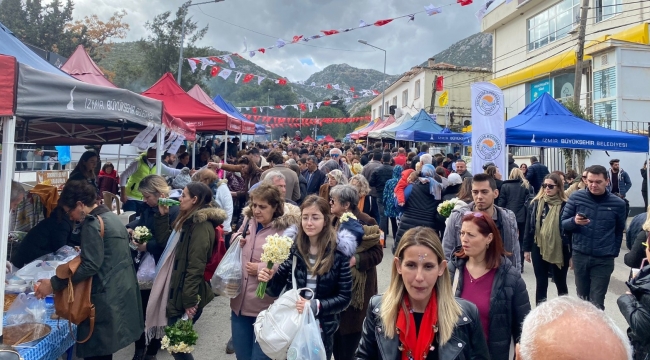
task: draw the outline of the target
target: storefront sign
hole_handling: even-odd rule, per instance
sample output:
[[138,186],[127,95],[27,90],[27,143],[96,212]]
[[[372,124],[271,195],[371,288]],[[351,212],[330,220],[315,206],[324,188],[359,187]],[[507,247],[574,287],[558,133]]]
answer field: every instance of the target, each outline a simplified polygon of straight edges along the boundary
[[69,171],[65,170],[53,171],[37,171],[36,173],[37,179],[37,183],[42,183],[46,181],[50,181],[50,185],[58,187],[65,184],[68,181]]
[[532,103],[544,93],[548,93],[552,95],[551,90],[551,80],[547,79],[546,80],[542,80],[531,84],[530,95],[531,93],[530,102]]

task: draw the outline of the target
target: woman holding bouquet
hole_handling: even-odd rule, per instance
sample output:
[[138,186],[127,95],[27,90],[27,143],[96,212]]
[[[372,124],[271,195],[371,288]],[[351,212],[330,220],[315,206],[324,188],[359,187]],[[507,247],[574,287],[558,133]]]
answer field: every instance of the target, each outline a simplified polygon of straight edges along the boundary
[[243,276],[241,288],[241,293],[230,301],[231,313],[231,330],[234,350],[238,360],[249,360],[268,359],[256,341],[253,326],[258,314],[269,307],[276,298],[268,296],[261,299],[256,295],[258,284],[258,272],[268,265],[261,261],[262,247],[266,242],[267,235],[282,235],[285,231],[295,234],[297,226],[300,220],[300,214],[296,206],[285,206],[284,197],[276,187],[262,182],[258,187],[250,192],[250,205],[244,209],[243,215],[245,216],[241,227],[238,232],[233,234],[233,239],[237,239],[241,235],[238,245],[242,247],[242,268]]
[[485,360],[490,358],[482,329],[477,306],[467,301],[454,297],[450,276],[440,240],[433,229],[422,227],[415,227],[405,232],[396,250],[388,290],[382,295],[372,297],[363,326],[363,335],[354,359],[363,360],[430,359],[441,360],[462,359]]
[[[153,236],[155,223],[155,216],[160,214],[159,210],[158,201],[159,197],[166,197],[169,193],[170,189],[167,183],[163,177],[158,175],[149,175],[142,179],[137,190],[143,194],[143,204],[140,217],[132,222],[126,225],[127,230],[132,238],[134,229],[141,226],[146,227]],[[167,238],[159,238],[152,236],[147,242],[143,243],[132,240],[132,246],[137,249],[131,251],[136,271],[139,269],[140,264],[145,252],[149,253],[157,264],[166,246]],[[132,360],[149,360],[155,358],[161,346],[160,339],[152,339],[147,347],[144,331],[139,340],[135,342],[135,353]],[[151,292],[151,283],[148,287],[146,284],[140,284],[140,291],[142,299],[142,303],[143,313],[146,313],[146,308]],[[179,213],[179,206],[169,207],[169,225],[172,225]]]
[[[295,255],[297,262],[295,272],[295,276],[298,288],[309,288],[313,290],[313,298],[311,293],[303,293],[297,304],[297,308],[300,313],[309,305],[319,323],[322,330],[321,334],[326,353],[326,359],[331,359],[333,348],[333,336],[339,326],[340,318],[340,313],[348,307],[351,301],[352,279],[350,269],[350,259],[354,254],[357,244],[355,236],[338,236],[331,224],[332,218],[329,205],[326,200],[315,195],[311,195],[305,199],[301,207],[301,225],[297,234],[288,259],[275,270],[264,268],[258,273],[258,280],[262,282],[269,282],[265,293],[272,297],[278,297],[291,282],[293,259]],[[348,226],[343,218],[341,227]],[[349,225],[356,225],[352,220]]]
[[[147,307],[146,320],[146,335],[148,339],[163,338],[165,326],[174,324],[184,315],[196,322],[205,306],[215,297],[209,283],[204,280],[205,267],[212,254],[212,249],[215,244],[215,228],[225,220],[226,213],[212,205],[213,195],[209,187],[202,183],[191,182],[184,188],[180,199],[179,212],[175,221],[170,225],[170,207],[159,205],[159,213],[154,216],[155,227],[152,235],[157,239],[167,239],[164,251],[156,267],[156,275]],[[173,353],[174,359],[194,359],[190,353]]]

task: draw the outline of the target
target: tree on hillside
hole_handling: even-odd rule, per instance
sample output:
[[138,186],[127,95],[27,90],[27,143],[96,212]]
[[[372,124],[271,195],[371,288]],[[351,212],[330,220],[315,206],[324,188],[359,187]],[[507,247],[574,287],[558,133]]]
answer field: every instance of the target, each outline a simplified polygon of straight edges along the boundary
[[357,111],[351,116],[356,117],[370,116],[371,110],[371,105],[367,105]]
[[[148,64],[144,68],[151,83],[169,71],[177,76],[180,44],[183,21],[187,12],[187,7],[180,6],[173,18],[170,10],[158,15],[151,21],[145,22],[145,27],[150,33],[146,40],[140,42],[141,48],[145,52]],[[197,23],[189,19],[185,19],[184,58],[207,55],[208,48],[196,48],[195,43],[203,38],[208,30],[208,25],[200,30]],[[184,60],[181,86],[188,91],[194,84],[199,83],[206,73],[205,71],[198,71],[192,74],[188,65]]]
[[78,44],[83,45],[88,54],[96,63],[100,63],[103,58],[112,50],[113,44],[112,39],[123,39],[126,37],[130,27],[128,23],[123,22],[123,18],[127,15],[126,11],[123,9],[114,13],[107,21],[103,21],[95,14],[89,16],[85,16],[83,20],[77,20],[72,23],[67,24],[66,30],[71,38],[70,46],[73,48],[62,51],[72,53]]
[[17,38],[23,39],[25,35],[25,28],[27,16],[22,4],[21,0],[4,0],[0,2],[0,22],[14,33]]

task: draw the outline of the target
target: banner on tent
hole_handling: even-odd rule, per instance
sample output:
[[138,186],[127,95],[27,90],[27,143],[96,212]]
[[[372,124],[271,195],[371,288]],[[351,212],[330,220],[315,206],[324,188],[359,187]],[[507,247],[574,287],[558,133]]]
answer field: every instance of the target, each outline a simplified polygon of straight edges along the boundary
[[472,143],[473,147],[472,156],[472,167],[475,171],[480,171],[485,163],[491,162],[495,164],[503,174],[507,169],[505,162],[505,143],[504,98],[502,90],[493,84],[486,82],[479,82],[471,85],[471,91],[472,121],[473,125],[472,134]]

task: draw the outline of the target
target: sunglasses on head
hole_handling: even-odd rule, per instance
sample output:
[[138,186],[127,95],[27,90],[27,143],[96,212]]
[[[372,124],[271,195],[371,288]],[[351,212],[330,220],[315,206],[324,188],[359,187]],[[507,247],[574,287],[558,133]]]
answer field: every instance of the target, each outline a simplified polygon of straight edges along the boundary
[[542,184],[542,188],[546,189],[547,188],[551,190],[552,190],[558,185],[548,184]]
[[341,155],[337,154],[331,154],[331,157],[338,157]]
[[481,218],[485,215],[481,212],[476,212],[468,211],[464,213],[464,216],[471,215],[477,218]]

